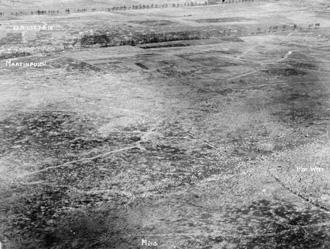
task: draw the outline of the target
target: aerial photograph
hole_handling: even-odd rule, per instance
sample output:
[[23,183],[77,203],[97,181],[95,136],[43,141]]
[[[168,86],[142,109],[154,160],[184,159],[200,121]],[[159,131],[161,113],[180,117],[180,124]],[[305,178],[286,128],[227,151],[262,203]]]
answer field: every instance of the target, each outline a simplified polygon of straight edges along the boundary
[[0,249],[330,249],[330,0],[0,0]]

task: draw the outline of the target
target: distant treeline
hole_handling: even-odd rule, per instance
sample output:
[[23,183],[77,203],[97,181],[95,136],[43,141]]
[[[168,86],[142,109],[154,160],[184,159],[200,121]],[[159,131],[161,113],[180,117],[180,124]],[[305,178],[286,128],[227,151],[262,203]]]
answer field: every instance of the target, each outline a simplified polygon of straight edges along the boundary
[[[253,2],[256,0],[207,0],[209,1],[197,2],[192,1],[190,2],[180,3],[148,4],[129,5],[131,6],[124,5],[108,8],[90,8],[92,9],[84,8],[72,9],[68,8],[63,10],[44,10],[22,11],[12,12],[8,13],[10,15],[14,16],[31,15],[55,15],[75,13],[91,12],[100,11],[112,12],[116,11],[133,10],[141,9],[162,8],[170,8],[190,6],[201,6],[217,4],[245,3],[246,2]],[[5,16],[7,13],[3,12],[0,12],[0,16]]]

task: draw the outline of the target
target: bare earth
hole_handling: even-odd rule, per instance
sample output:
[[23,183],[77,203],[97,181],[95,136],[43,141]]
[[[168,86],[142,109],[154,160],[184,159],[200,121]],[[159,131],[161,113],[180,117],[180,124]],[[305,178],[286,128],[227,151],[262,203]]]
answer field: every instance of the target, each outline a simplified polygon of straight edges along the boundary
[[[59,32],[49,31],[50,35],[43,41],[35,37],[22,45],[3,42],[1,49],[35,47],[33,52],[19,58],[3,51],[0,56],[0,237],[5,249],[32,249],[36,248],[67,249],[127,249],[131,248],[190,249],[330,249],[330,141],[329,133],[330,111],[330,4],[325,1],[256,1],[256,2],[206,6],[82,13],[63,16],[24,16],[12,18],[2,18],[2,28],[8,32],[13,25],[31,25],[35,23],[57,24],[64,28]],[[221,32],[205,39],[167,41],[129,46],[102,46],[74,49],[59,49],[62,45],[80,32],[91,30],[102,32],[176,32],[180,31]],[[39,68],[9,67],[5,61],[10,58],[17,62],[46,62],[46,66]],[[40,51],[41,46],[58,47],[57,51]],[[294,25],[298,28],[281,30],[283,25]],[[279,26],[278,32],[269,32],[269,27]],[[230,29],[232,33],[225,35],[222,31]]]

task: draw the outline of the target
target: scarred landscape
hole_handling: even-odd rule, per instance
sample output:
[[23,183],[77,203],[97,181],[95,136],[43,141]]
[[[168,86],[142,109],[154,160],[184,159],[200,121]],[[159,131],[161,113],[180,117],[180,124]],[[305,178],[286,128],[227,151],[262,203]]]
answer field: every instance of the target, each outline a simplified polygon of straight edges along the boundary
[[55,2],[3,1],[0,5],[5,14],[0,19],[0,242],[3,249],[197,249],[329,249],[330,242],[330,2],[326,0],[310,1],[208,1],[85,1],[63,1]]

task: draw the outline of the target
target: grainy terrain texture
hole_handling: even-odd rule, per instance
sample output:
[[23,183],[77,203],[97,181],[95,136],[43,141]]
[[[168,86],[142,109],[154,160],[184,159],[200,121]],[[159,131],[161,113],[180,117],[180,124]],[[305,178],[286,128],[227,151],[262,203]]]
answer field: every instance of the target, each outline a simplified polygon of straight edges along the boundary
[[[184,5],[159,8],[149,6],[144,8],[48,15],[0,15],[0,241],[4,249],[136,249],[148,248],[169,249],[330,249],[330,239],[330,5],[329,1],[247,1],[210,5]],[[87,5],[105,8],[115,2],[87,1],[59,1],[67,7],[80,8]],[[14,4],[21,9],[52,6],[55,1],[41,3],[37,1],[26,7],[27,1],[15,2],[7,1],[8,10]],[[53,27],[45,30],[27,30],[34,25]],[[40,66],[28,66],[23,63],[44,63]],[[127,5],[143,3],[131,0]]]

